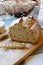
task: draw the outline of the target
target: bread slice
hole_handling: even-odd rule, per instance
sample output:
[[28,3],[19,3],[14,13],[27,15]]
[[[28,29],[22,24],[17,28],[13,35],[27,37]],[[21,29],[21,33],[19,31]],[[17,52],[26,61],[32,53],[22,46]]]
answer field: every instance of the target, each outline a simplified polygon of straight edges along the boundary
[[[27,17],[26,19],[24,18],[24,19],[23,18],[21,18],[13,22],[13,25],[9,27],[9,36],[11,38],[11,40],[20,41],[20,42],[29,42],[34,44],[38,40],[41,32],[41,28],[38,22],[37,22],[37,20],[34,19],[34,17]],[[15,23],[15,22],[17,22]],[[26,23],[24,24],[24,23]],[[24,19],[25,19],[25,20]]]

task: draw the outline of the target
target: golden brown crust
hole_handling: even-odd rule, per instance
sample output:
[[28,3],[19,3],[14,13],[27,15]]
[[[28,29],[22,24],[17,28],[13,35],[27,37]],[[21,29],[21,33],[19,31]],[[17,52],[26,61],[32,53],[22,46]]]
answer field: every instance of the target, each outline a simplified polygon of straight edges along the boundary
[[11,39],[11,40],[23,42],[29,42],[33,44],[38,40],[40,36],[41,28],[38,22],[36,22],[38,21],[33,18],[35,17],[30,17],[30,19],[27,18],[26,21],[27,19],[26,23],[27,22],[24,26],[23,23],[24,22],[23,18],[20,18],[19,22],[15,24],[11,27],[9,29],[9,35]]
[[19,22],[19,24],[21,24],[22,26],[23,22],[23,19],[22,16]]
[[35,25],[33,24],[38,23],[34,18],[33,16],[28,17],[31,19],[26,21],[28,21],[27,25],[29,28],[33,26],[31,25]]

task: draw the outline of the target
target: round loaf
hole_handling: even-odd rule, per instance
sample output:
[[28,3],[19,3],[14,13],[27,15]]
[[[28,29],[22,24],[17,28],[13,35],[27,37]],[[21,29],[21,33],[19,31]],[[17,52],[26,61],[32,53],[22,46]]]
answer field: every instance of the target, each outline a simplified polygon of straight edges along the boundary
[[9,27],[9,31],[7,32],[9,32],[9,36],[11,39],[11,40],[23,42],[29,42],[33,44],[39,39],[41,31],[41,28],[38,22],[36,22],[38,21],[33,18],[35,17],[26,17],[26,19],[24,18],[20,18],[13,22],[13,24]]
[[23,16],[27,16],[33,9],[35,6],[36,2],[32,1],[24,1],[20,0],[17,0],[13,1],[4,1],[3,3],[5,7],[6,12],[11,15],[13,15],[14,13],[15,17],[19,17],[23,15]]

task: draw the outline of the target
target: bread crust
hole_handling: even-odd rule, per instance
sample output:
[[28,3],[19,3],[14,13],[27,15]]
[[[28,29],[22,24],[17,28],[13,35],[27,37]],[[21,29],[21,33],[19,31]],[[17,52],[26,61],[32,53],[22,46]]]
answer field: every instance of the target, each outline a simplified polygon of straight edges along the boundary
[[16,17],[19,17],[23,15],[23,16],[27,16],[33,9],[35,6],[36,2],[32,1],[28,2],[30,1],[25,1],[27,2],[23,1],[19,0],[20,1],[16,0],[18,1],[14,0],[16,1],[4,1],[3,3],[5,7],[6,12],[12,15],[14,14]]
[[[37,21],[37,20],[34,19],[34,17],[27,17],[25,21],[24,22],[23,18],[20,18],[19,22],[14,24],[13,26],[9,27],[9,36],[11,39],[11,40],[23,42],[29,42],[33,44],[39,39],[41,31],[41,27]],[[23,23],[26,22],[26,24]]]

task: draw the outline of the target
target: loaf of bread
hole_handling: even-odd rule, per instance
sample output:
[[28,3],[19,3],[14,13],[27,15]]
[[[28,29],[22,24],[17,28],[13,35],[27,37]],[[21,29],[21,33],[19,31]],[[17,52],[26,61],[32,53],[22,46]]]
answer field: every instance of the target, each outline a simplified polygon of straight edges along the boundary
[[20,0],[17,0],[13,1],[4,1],[3,3],[5,7],[6,12],[8,12],[8,14],[13,15],[13,14],[17,17],[19,17],[23,15],[23,16],[27,16],[33,9],[35,6],[36,2],[32,1],[27,1],[23,0],[25,1]]
[[40,37],[41,29],[41,28],[38,22],[36,22],[38,21],[33,18],[35,17],[30,16],[32,17],[28,17],[24,18],[23,17],[18,19],[14,21],[12,25],[10,26],[8,31],[9,35],[9,36],[11,39],[11,40],[23,42],[29,42],[34,44],[39,38]]

